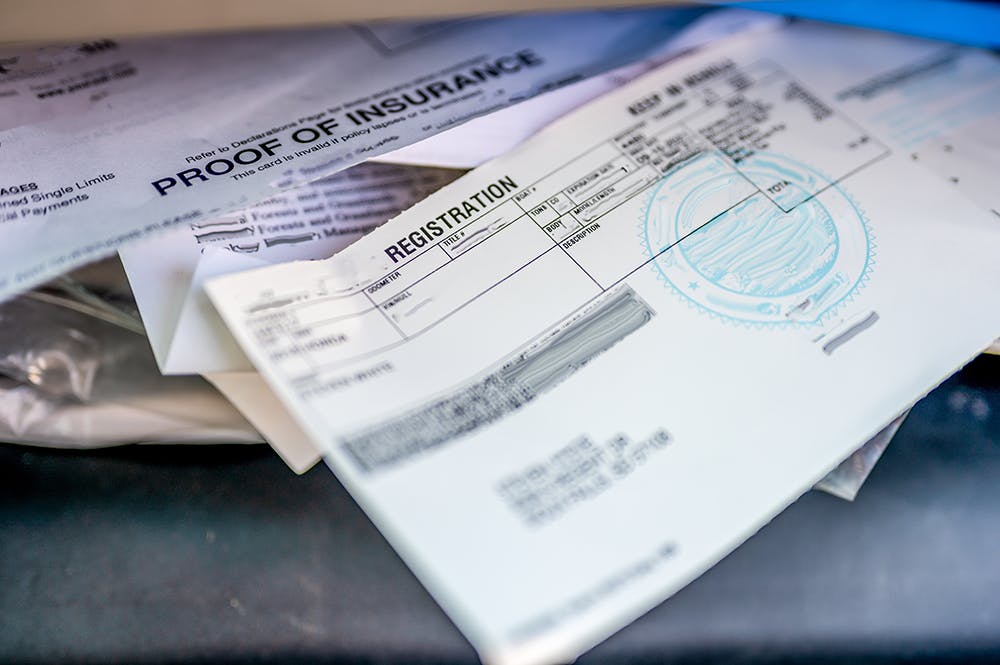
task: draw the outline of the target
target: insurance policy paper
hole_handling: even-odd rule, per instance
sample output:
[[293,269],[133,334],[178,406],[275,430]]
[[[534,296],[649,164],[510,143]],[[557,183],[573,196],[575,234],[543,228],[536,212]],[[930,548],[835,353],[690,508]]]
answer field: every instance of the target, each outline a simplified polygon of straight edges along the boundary
[[661,52],[674,36],[708,9],[661,9],[520,16],[141,40],[120,43],[104,40],[71,48],[0,52],[0,238],[0,298],[9,296],[153,232],[213,218],[447,129],[475,116]]
[[[327,262],[293,263],[209,281],[208,293],[247,354],[326,456],[332,468],[488,663],[537,663],[569,660],[667,597],[727,553],[1000,333],[999,219],[967,191],[904,145],[906,116],[952,102],[926,88],[942,71],[977,94],[996,80],[996,61],[988,54],[870,33],[800,24],[765,36],[732,40],[664,67],[554,125],[521,148],[459,179]],[[987,122],[990,105],[969,110],[962,122]],[[942,122],[939,136],[958,125]]]

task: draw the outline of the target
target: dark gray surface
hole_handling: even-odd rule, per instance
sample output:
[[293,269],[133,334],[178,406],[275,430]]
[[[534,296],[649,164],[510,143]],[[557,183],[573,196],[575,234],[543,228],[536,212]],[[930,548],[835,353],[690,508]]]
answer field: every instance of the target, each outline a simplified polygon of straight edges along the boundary
[[[472,663],[476,655],[325,468],[297,478],[263,447],[137,447],[78,453],[0,446],[0,662],[257,662]],[[854,504],[813,492],[797,502],[741,548],[686,589],[584,657],[581,663],[786,662],[1000,661],[1000,358],[980,358],[917,405]]]

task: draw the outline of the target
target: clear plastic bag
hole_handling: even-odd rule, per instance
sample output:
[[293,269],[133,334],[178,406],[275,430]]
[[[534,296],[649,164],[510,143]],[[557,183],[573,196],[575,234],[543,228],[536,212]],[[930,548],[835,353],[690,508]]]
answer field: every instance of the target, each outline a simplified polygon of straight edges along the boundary
[[0,305],[0,441],[64,447],[90,447],[135,442],[262,442],[260,435],[218,391],[198,376],[164,377],[159,372],[135,309],[118,259],[105,261]]

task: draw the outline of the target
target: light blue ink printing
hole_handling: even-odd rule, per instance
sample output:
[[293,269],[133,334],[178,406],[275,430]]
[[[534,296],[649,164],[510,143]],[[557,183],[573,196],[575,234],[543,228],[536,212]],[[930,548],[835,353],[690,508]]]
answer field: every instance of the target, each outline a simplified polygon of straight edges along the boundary
[[846,302],[852,299],[868,280],[873,263],[872,233],[860,209],[839,186],[803,164],[779,155],[757,154],[743,163],[739,174],[717,154],[705,153],[668,173],[648,198],[640,235],[657,275],[685,301],[703,311],[729,321],[766,327],[808,326],[820,324]]

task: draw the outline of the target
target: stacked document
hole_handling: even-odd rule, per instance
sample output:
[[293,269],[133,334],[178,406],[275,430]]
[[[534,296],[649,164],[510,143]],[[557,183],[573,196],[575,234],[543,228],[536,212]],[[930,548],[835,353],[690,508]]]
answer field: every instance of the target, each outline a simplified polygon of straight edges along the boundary
[[[7,298],[114,250],[119,251],[160,372],[207,377],[298,472],[323,459],[488,663],[532,664],[570,661],[694,580],[814,485],[850,499],[914,403],[1000,336],[1000,189],[1000,59],[977,49],[732,10],[660,9],[350,27],[303,32],[97,45],[88,56],[55,56],[20,79],[36,96],[16,98],[0,134],[6,188],[0,195],[5,237],[0,290]],[[96,73],[100,92],[77,98],[70,89]],[[62,67],[62,93],[43,85]],[[249,56],[263,48],[275,56],[263,65]]]

